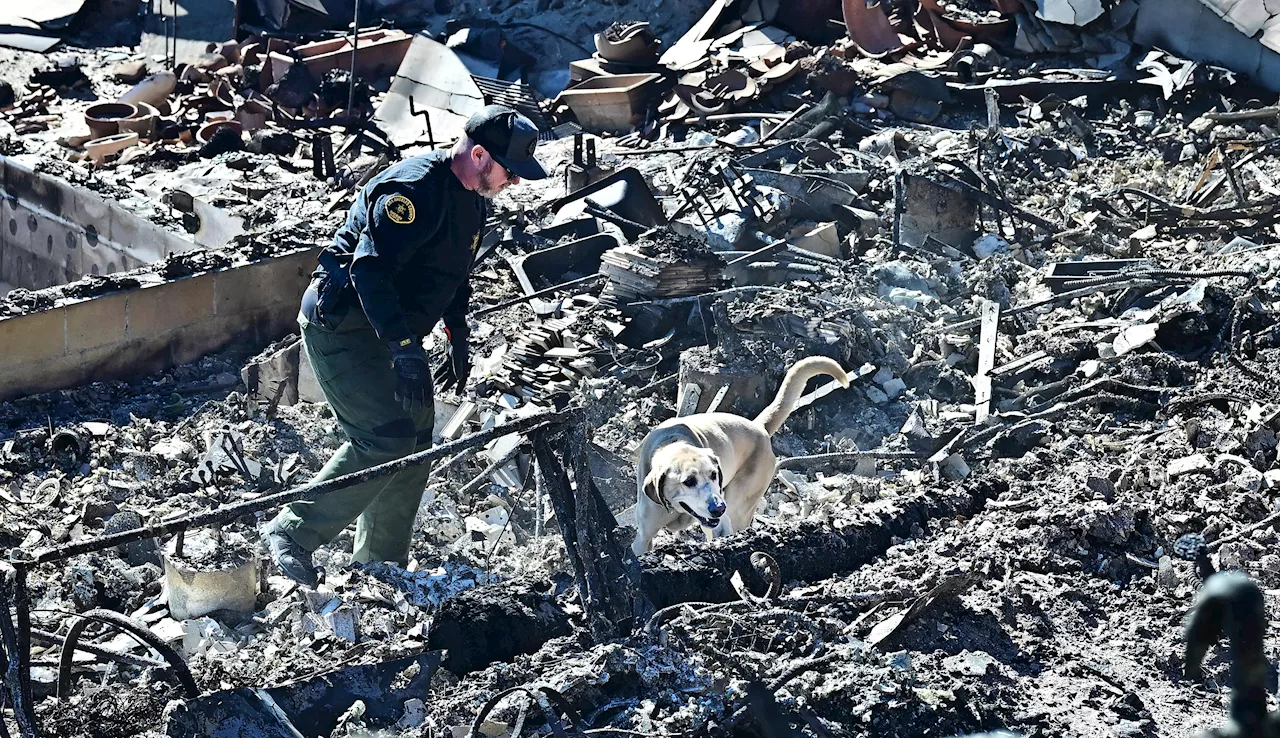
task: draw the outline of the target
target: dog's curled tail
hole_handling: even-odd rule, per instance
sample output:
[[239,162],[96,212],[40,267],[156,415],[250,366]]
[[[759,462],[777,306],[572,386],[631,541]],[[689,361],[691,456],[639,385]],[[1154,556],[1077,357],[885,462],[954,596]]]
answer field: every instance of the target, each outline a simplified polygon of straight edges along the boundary
[[754,419],[762,425],[771,437],[782,426],[794,410],[807,382],[815,376],[824,375],[833,377],[846,389],[850,384],[845,372],[836,361],[826,357],[807,357],[791,367],[784,378],[777,394],[772,402]]

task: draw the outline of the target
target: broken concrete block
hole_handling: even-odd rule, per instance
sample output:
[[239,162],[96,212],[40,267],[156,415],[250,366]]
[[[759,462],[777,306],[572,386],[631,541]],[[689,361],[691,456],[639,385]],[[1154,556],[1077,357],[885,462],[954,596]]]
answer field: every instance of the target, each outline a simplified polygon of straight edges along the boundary
[[[125,561],[134,567],[148,564],[159,565],[161,561],[157,544],[152,537],[120,546],[118,550]],[[112,535],[143,527],[144,521],[140,514],[131,510],[123,510],[111,516],[104,527],[104,535]]]
[[1113,341],[1112,348],[1116,357],[1123,356],[1150,343],[1155,339],[1159,326],[1150,322],[1129,327],[1122,331]]
[[[1138,229],[1129,235],[1129,242],[1131,250],[1135,253],[1140,253],[1146,244],[1156,238],[1157,234],[1155,225],[1151,224]],[[1137,123],[1137,116],[1135,113],[1135,123]],[[1148,111],[1138,111],[1141,112],[1150,112]]]
[[1175,590],[1180,582],[1171,557],[1166,555],[1159,558],[1159,567],[1157,573],[1157,582],[1163,589],[1170,590]]
[[1110,504],[1102,500],[1093,500],[1085,505],[1085,514],[1083,520],[1085,531],[1088,536],[1104,543],[1119,545],[1127,542],[1136,527],[1136,511],[1131,505],[1121,503]]
[[1264,475],[1251,465],[1245,467],[1231,479],[1232,483],[1242,490],[1250,492],[1256,492],[1260,490],[1264,483]]
[[323,619],[325,623],[336,636],[351,643],[357,643],[359,639],[359,608],[355,603],[342,605],[323,614]]
[[427,710],[424,701],[415,697],[404,702],[404,713],[400,720],[396,723],[396,727],[405,730],[419,727],[425,724],[428,716]]
[[840,240],[835,223],[825,223],[802,235],[793,242],[795,246],[816,253],[834,258],[842,258]]
[[1245,35],[1251,37],[1255,36],[1271,18],[1271,14],[1267,10],[1262,0],[1244,0],[1234,4],[1226,14],[1226,18]]
[[906,382],[900,378],[895,377],[882,384],[881,388],[889,399],[894,399],[900,396],[906,388]]
[[1166,471],[1170,479],[1174,479],[1180,476],[1195,472],[1201,472],[1210,470],[1213,466],[1205,455],[1201,454],[1193,454],[1193,455],[1172,460],[1168,463]]
[[967,676],[982,676],[991,672],[994,666],[998,670],[996,660],[988,653],[984,651],[971,651],[965,650],[960,653],[943,659],[943,665],[950,673]]
[[1264,484],[1269,489],[1273,489],[1280,486],[1280,469],[1272,469],[1263,473]]
[[1035,0],[1037,6],[1036,17],[1049,22],[1077,26],[1084,26],[1101,16],[1103,9],[1101,0]]
[[868,399],[875,404],[883,404],[889,402],[889,396],[880,388],[873,386],[865,388]]
[[959,481],[970,475],[970,468],[960,453],[954,453],[939,463],[939,470],[944,478],[950,481]]
[[158,442],[149,449],[151,454],[158,456],[173,465],[194,459],[196,455],[196,449],[192,444],[180,438],[175,437]]
[[901,196],[906,203],[905,212],[899,214],[898,227],[901,241],[910,246],[921,247],[928,236],[953,247],[972,243],[976,235],[978,205],[976,200],[964,193],[944,186],[924,177],[907,174],[902,177],[904,191]]

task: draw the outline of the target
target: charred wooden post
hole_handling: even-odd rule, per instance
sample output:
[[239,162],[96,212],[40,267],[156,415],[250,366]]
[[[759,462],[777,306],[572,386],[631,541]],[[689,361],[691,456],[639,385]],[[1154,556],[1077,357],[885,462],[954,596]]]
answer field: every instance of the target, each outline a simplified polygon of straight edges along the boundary
[[576,522],[580,551],[591,553],[602,578],[602,593],[610,622],[623,631],[618,635],[627,635],[646,621],[652,615],[653,609],[641,587],[641,566],[628,546],[623,545],[619,539],[617,522],[595,483],[590,470],[588,451],[589,438],[580,424],[570,432],[566,458],[572,458],[575,487]]
[[0,638],[3,644],[2,654],[5,658],[4,685],[8,690],[17,725],[23,738],[34,738],[38,735],[30,682],[30,638],[29,605],[26,589],[26,569],[19,567],[0,566]]
[[[540,432],[534,438],[534,450],[539,472],[555,512],[594,637],[602,641],[627,635],[648,617],[652,608],[640,587],[640,568],[638,560],[619,542],[615,531],[617,523],[592,480],[587,460],[586,437],[581,428],[573,427],[562,438],[564,465],[554,454],[547,431]],[[573,481],[571,485],[565,466],[571,470]]]

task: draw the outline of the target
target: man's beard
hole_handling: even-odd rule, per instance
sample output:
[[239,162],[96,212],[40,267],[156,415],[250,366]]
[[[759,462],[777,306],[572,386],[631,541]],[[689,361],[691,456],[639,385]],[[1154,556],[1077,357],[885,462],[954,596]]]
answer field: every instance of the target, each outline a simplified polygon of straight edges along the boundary
[[479,180],[479,184],[476,191],[483,197],[491,199],[501,192],[505,185],[497,185],[494,181],[494,175],[497,164],[496,160],[490,159],[487,165],[481,174]]

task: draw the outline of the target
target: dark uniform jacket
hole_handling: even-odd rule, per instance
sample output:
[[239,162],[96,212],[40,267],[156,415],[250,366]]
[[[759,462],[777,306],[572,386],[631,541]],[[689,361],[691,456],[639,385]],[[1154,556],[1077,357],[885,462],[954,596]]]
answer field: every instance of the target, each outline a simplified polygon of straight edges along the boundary
[[333,329],[352,308],[362,309],[381,340],[396,343],[426,335],[441,318],[454,336],[467,334],[465,317],[471,292],[468,277],[484,224],[484,200],[477,194],[464,188],[450,168],[449,151],[439,151],[397,162],[364,185],[332,244],[319,255],[320,266],[301,308],[307,319]]

